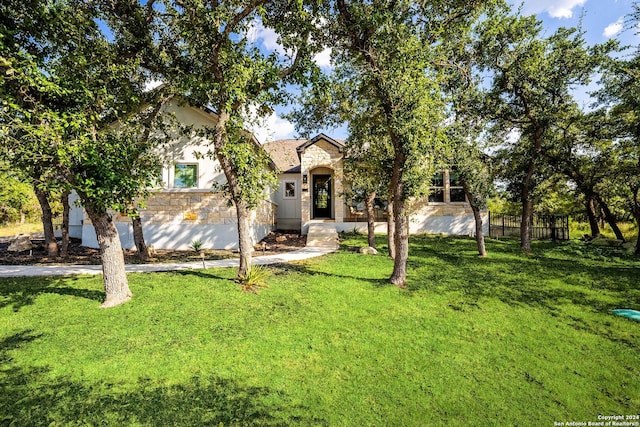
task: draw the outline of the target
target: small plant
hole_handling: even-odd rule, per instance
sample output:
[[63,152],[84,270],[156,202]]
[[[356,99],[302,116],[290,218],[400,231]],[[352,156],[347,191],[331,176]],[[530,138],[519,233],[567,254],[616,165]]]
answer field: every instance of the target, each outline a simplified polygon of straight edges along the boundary
[[238,282],[244,292],[257,293],[259,289],[265,288],[268,286],[267,281],[273,274],[271,270],[263,266],[258,265],[256,266],[251,266],[247,271],[246,275],[238,277]]
[[197,252],[201,250],[203,245],[203,242],[200,240],[193,240],[190,244],[190,248]]

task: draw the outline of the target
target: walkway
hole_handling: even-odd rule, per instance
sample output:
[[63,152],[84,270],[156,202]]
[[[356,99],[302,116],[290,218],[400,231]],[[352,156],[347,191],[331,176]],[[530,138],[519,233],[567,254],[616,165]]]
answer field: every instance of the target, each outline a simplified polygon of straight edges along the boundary
[[[61,276],[85,274],[95,275],[102,273],[102,265],[0,265],[0,277],[24,277],[47,276]],[[337,239],[333,245],[327,244],[320,246],[309,245],[303,249],[279,254],[253,257],[254,265],[265,265],[304,260],[324,255],[338,250]],[[154,272],[173,271],[189,269],[203,269],[203,261],[183,263],[133,264],[126,265],[126,272]],[[209,261],[204,261],[204,268],[238,267],[239,259],[229,259]]]

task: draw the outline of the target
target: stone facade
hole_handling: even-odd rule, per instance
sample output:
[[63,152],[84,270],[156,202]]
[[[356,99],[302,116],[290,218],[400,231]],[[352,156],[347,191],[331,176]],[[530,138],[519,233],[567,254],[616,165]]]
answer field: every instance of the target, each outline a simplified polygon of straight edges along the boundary
[[[228,205],[226,200],[221,193],[216,193],[209,191],[188,191],[164,190],[151,195],[146,203],[146,207],[140,210],[140,214],[143,224],[181,224],[188,225],[199,224],[218,225],[222,224],[235,225],[237,221],[234,207]],[[251,222],[272,227],[276,224],[275,206],[270,200],[264,200],[253,213]],[[130,223],[130,217],[115,212],[114,217],[115,223]],[[91,224],[90,219],[85,215],[84,224]]]
[[308,177],[308,182],[302,184],[301,203],[301,219],[303,225],[309,222],[312,218],[312,189],[313,175],[319,173],[323,174],[327,173],[332,176],[332,219],[336,222],[342,222],[344,218],[344,204],[343,195],[344,191],[343,182],[344,178],[343,171],[343,154],[338,147],[323,139],[319,139],[318,141],[304,149],[300,154],[301,168],[301,174]]
[[[152,244],[158,249],[188,249],[191,241],[201,240],[206,248],[219,249],[237,249],[237,221],[234,206],[228,206],[223,194],[204,190],[163,190],[154,194],[147,200],[145,208],[140,210],[144,233],[148,244]],[[252,229],[251,234],[255,243],[264,237],[267,233],[275,228],[277,206],[269,200],[265,200],[254,210],[250,221]],[[114,221],[119,231],[123,247],[134,248],[130,217],[114,212]],[[90,247],[97,247],[90,219],[85,215],[83,223],[83,244]]]

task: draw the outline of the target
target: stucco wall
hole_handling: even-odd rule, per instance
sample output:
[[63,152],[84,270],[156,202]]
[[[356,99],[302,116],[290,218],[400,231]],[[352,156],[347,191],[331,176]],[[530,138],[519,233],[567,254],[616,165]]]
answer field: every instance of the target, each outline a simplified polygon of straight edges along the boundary
[[[301,218],[301,180],[299,174],[283,174],[279,176],[279,187],[273,194],[273,199],[277,205],[277,228],[283,230],[300,230]],[[285,182],[294,181],[296,185],[296,189],[295,198],[285,198],[284,194],[285,188]]]

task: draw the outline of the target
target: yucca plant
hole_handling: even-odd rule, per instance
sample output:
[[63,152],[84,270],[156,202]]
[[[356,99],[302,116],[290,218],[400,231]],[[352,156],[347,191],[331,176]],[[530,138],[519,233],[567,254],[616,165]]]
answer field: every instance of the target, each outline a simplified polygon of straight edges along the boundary
[[203,242],[200,240],[193,240],[190,244],[190,248],[197,252],[200,251],[203,245]]
[[266,267],[259,265],[251,265],[246,274],[238,277],[238,282],[244,292],[257,293],[259,289],[265,288],[268,286],[267,281],[273,274],[271,270]]

